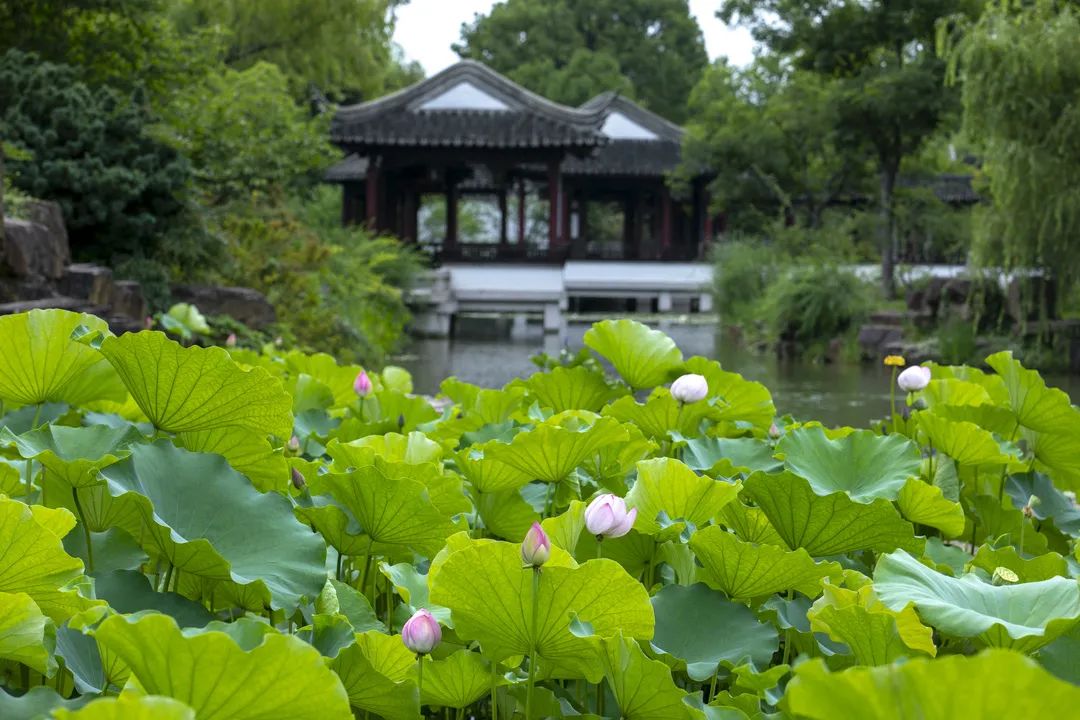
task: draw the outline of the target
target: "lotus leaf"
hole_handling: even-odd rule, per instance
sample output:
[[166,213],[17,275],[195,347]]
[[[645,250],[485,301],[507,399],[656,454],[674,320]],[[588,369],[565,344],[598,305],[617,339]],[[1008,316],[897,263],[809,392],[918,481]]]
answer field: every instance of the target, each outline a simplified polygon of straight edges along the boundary
[[1080,622],[1080,585],[1074,580],[1059,577],[1015,585],[994,586],[971,573],[956,579],[930,569],[904,551],[898,551],[880,557],[874,572],[874,589],[883,604],[894,610],[899,610],[913,603],[921,618],[943,633],[954,637],[975,638],[985,645],[1031,651],[1049,642]]
[[853,668],[837,673],[829,673],[820,659],[800,666],[787,690],[783,707],[798,716],[820,720],[857,717],[863,720],[956,720],[997,720],[1001,718],[1034,718],[1059,716],[1063,709],[1077,706],[1080,701],[1080,689],[1055,678],[1033,661],[1018,653],[1005,650],[991,650],[974,657],[952,655],[936,659],[916,659],[902,664]]
[[416,659],[397,636],[390,636],[372,631],[355,635],[354,643],[340,652],[329,665],[340,679],[348,695],[348,701],[355,708],[377,714],[389,720],[417,720],[420,716],[420,701],[418,688],[413,678]]
[[662,513],[672,520],[687,521],[696,527],[703,526],[715,517],[725,505],[735,499],[741,488],[741,484],[715,480],[698,475],[680,461],[669,458],[657,458],[637,463],[638,478],[627,498],[628,507],[636,507],[638,511],[635,527],[638,531],[649,534],[656,534],[661,529],[656,518]]
[[492,683],[492,665],[478,654],[470,651],[463,650],[454,653],[444,660],[433,661],[425,658],[423,696],[426,703],[453,708],[465,708],[489,693]]
[[853,590],[825,584],[821,598],[816,601],[808,613],[812,631],[826,633],[831,638],[848,646],[857,663],[861,665],[885,665],[916,651],[933,656],[937,653],[931,628],[922,624],[910,604],[895,612],[880,602],[869,585]]
[[275,720],[351,720],[348,698],[340,681],[326,666],[318,652],[298,638],[274,633],[265,635],[258,646],[246,652],[226,633],[214,631],[185,636],[170,617],[155,614],[141,617],[112,616],[101,623],[95,633],[99,646],[114,653],[130,667],[132,679],[147,694],[168,696],[190,705],[200,720]]
[[607,320],[594,324],[584,335],[584,344],[609,362],[632,389],[651,388],[671,380],[682,364],[682,354],[674,342],[664,333],[651,329],[639,322],[627,319]]
[[531,398],[535,399],[542,407],[549,408],[556,413],[568,410],[582,410],[598,412],[612,399],[622,393],[610,385],[602,374],[583,366],[574,367],[557,367],[546,373],[537,373],[523,383]]
[[965,518],[962,506],[958,503],[946,499],[941,488],[927,483],[918,478],[913,477],[908,480],[897,497],[897,504],[902,515],[910,521],[939,529],[945,537],[957,537],[963,532],[965,525]]
[[718,362],[695,356],[689,359],[684,366],[685,372],[700,374],[705,377],[709,386],[710,396],[716,396],[717,420],[732,423],[743,423],[765,430],[769,428],[777,414],[770,392],[762,383],[747,380],[737,373],[724,371]]
[[806,479],[816,494],[823,495],[844,491],[856,502],[868,503],[877,498],[895,500],[908,478],[920,474],[920,455],[914,443],[900,435],[881,436],[869,431],[857,431],[838,439],[828,439],[820,427],[808,427],[791,431],[778,443],[777,452],[783,455],[786,466],[794,473]]
[[160,696],[144,696],[131,693],[125,693],[115,698],[100,698],[75,711],[71,711],[61,708],[54,713],[55,720],[196,720],[194,710],[186,704],[172,698]]
[[97,317],[55,309],[50,309],[0,317],[0,399],[24,405],[40,405],[44,403],[63,401],[73,405],[85,404],[98,400],[124,401],[126,394],[117,374],[97,352],[72,340],[72,333],[81,327],[93,332],[108,332],[107,324]]
[[[520,433],[509,443],[493,443],[485,446],[484,455],[511,466],[533,478],[551,483],[557,483],[563,480],[590,456],[605,446],[627,440],[629,435],[619,422],[611,418],[597,418],[591,424],[575,423],[576,416],[557,415],[528,431]],[[570,421],[560,423],[564,418]]]

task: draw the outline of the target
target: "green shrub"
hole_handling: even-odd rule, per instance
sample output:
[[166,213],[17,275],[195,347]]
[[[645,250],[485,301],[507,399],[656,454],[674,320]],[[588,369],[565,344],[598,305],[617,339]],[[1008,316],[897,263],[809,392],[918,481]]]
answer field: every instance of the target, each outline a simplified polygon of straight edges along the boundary
[[806,345],[824,342],[843,335],[858,325],[871,310],[872,297],[868,285],[853,274],[831,265],[822,264],[790,270],[771,284],[764,299],[763,316],[768,318],[772,333],[777,339]]
[[714,267],[714,282],[713,293],[715,304],[724,319],[736,323],[750,322],[758,316],[761,303],[769,287],[781,273],[782,266],[774,247],[749,238],[738,238],[715,246],[712,253],[712,260]]

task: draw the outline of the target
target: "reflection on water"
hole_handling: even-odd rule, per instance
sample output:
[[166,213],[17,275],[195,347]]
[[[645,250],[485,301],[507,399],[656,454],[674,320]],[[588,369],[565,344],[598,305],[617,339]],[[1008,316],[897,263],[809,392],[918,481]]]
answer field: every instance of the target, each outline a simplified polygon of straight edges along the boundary
[[[888,415],[890,369],[875,365],[825,365],[777,360],[772,354],[757,354],[728,339],[713,324],[699,325],[661,323],[657,325],[673,338],[686,356],[699,355],[720,361],[724,368],[765,384],[771,391],[779,414],[790,414],[798,419],[817,419],[831,425],[865,426],[870,420]],[[486,387],[499,387],[516,377],[526,376],[537,370],[529,357],[538,352],[555,354],[565,347],[575,351],[583,345],[582,338],[590,323],[570,323],[562,335],[543,335],[537,327],[530,326],[524,336],[509,338],[507,324],[497,319],[475,319],[459,327],[459,336],[452,339],[414,339],[407,355],[396,361],[413,373],[417,392],[435,394],[442,379],[451,376]],[[1078,378],[1051,377],[1048,384],[1061,386],[1075,398],[1080,394]]]

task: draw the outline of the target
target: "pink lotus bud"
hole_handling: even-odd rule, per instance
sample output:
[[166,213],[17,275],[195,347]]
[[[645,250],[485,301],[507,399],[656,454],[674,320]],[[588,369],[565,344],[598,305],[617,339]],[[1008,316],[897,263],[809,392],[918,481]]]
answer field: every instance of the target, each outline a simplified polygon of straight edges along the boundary
[[227,337],[225,341],[226,347],[231,348],[235,347],[237,343],[237,337],[235,333],[230,333]]
[[295,467],[291,469],[291,481],[294,487],[298,490],[303,490],[306,485],[305,479],[302,473]]
[[637,508],[632,509],[628,513],[624,499],[612,494],[604,494],[595,498],[586,509],[585,514],[586,527],[590,533],[599,537],[616,538],[627,534],[632,527],[637,515]]
[[930,383],[932,374],[930,368],[919,366],[911,366],[901,372],[897,378],[897,384],[900,389],[906,392],[914,392],[922,390]]
[[707,381],[704,376],[697,374],[685,374],[676,379],[671,385],[670,392],[675,399],[683,403],[693,403],[701,400],[707,397],[709,390]]
[[534,522],[525,537],[521,545],[521,554],[524,564],[537,568],[541,566],[549,559],[551,549],[550,540],[539,523]]
[[781,432],[779,428],[774,421],[770,426],[768,431],[769,437],[773,439],[777,439],[781,436]]
[[148,315],[144,319],[144,329],[148,330],[152,329],[155,323],[154,318]]
[[287,450],[292,453],[296,453],[300,451],[301,445],[299,439],[295,434],[289,440],[286,446]]
[[371,393],[373,386],[369,377],[365,371],[361,370],[354,380],[353,388],[357,395],[361,397],[365,397]]
[[441,642],[441,629],[439,623],[427,609],[420,609],[403,625],[401,637],[406,648],[418,655],[424,655],[429,653]]

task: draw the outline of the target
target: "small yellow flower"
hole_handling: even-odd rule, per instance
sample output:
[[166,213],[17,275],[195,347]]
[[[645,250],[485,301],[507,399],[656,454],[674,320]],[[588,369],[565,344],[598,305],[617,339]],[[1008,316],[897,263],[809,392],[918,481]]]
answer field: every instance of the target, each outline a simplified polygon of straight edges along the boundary
[[884,365],[894,367],[901,367],[905,366],[906,362],[902,356],[896,355],[889,355],[884,358]]

